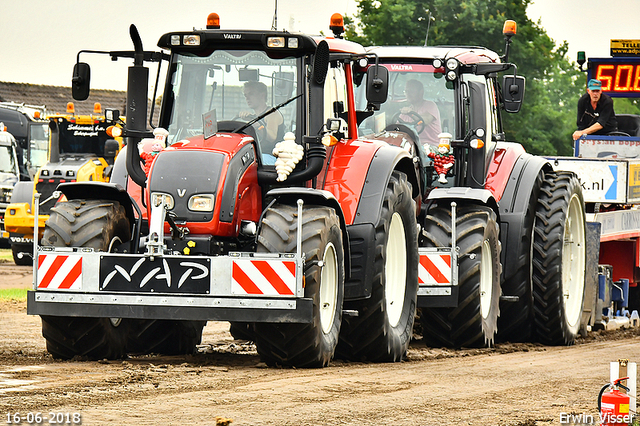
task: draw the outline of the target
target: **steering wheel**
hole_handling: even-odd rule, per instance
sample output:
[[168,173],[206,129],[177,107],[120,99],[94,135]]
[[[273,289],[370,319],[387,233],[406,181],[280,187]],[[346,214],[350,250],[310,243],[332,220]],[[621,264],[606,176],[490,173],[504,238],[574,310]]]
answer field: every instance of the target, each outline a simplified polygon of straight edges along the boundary
[[[401,111],[399,111],[391,118],[391,122],[409,125],[414,127],[416,133],[421,134],[425,130],[426,126],[425,121],[419,114],[414,111],[409,111],[405,113]],[[404,115],[406,117],[400,117]]]

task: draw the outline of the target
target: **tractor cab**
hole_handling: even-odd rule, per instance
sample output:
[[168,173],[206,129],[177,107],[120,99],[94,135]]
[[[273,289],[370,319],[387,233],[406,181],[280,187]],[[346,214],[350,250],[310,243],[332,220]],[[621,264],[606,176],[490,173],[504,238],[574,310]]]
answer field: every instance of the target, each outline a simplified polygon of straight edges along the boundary
[[[501,87],[497,80],[497,74],[515,67],[507,61],[507,56],[501,57],[493,51],[479,47],[431,46],[427,47],[407,46],[370,47],[367,52],[377,55],[380,64],[389,70],[389,100],[372,116],[361,122],[359,129],[361,134],[379,134],[400,131],[409,135],[416,154],[424,171],[422,184],[428,186],[465,186],[473,188],[485,187],[485,177],[495,152],[497,143],[506,140],[500,115],[502,107],[508,112],[518,112],[524,91],[524,78],[514,74],[505,76]],[[434,179],[432,160],[427,157],[437,152],[442,136],[448,135],[452,140],[450,145],[457,162],[448,175],[454,178],[443,184]],[[360,104],[364,103],[364,96],[358,92],[356,100]],[[355,82],[366,79],[356,75]]]

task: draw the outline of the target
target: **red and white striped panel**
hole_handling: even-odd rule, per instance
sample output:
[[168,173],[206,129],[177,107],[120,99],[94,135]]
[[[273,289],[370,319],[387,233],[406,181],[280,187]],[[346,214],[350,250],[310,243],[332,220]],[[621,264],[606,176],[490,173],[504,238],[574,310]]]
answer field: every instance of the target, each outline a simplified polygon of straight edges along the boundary
[[74,256],[51,254],[44,255],[40,254],[38,257],[37,289],[81,289],[82,285],[82,256],[78,255]]
[[295,261],[271,260],[261,260],[241,259],[233,261],[232,276],[232,294],[245,295],[271,295],[275,296],[282,295],[295,295],[296,282]]
[[451,284],[451,254],[442,254],[432,253],[430,254],[421,254],[418,271],[419,279],[419,284],[424,285],[444,285]]

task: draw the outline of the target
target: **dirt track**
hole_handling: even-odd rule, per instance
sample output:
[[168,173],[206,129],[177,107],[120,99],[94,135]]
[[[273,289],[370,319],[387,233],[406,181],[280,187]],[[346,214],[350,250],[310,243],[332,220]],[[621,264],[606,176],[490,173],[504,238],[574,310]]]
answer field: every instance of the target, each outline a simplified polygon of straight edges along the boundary
[[[498,346],[493,349],[453,351],[427,348],[418,341],[412,344],[407,362],[392,364],[365,364],[334,361],[330,367],[319,370],[273,369],[263,365],[252,344],[233,342],[226,323],[208,323],[198,355],[186,357],[137,357],[115,362],[56,362],[48,355],[41,335],[39,318],[26,315],[26,304],[22,302],[0,303],[0,414],[5,424],[9,413],[42,413],[46,421],[51,413],[81,413],[82,425],[118,424],[123,425],[215,425],[217,416],[233,419],[232,425],[416,425],[439,424],[502,425],[541,425],[560,424],[562,413],[591,414],[597,422],[596,399],[599,389],[608,379],[608,363],[624,357],[637,362],[640,354],[640,331],[631,331],[594,334],[574,346],[558,348],[527,344]],[[0,285],[13,278],[28,287],[31,279],[27,269],[0,265]]]

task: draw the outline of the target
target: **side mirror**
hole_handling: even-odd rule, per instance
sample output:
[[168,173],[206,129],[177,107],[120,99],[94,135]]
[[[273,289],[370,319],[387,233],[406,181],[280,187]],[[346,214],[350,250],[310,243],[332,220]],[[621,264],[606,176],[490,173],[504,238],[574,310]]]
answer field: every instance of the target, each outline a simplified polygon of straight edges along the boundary
[[380,105],[387,100],[388,92],[388,70],[384,66],[378,65],[373,65],[367,69],[367,80],[366,95],[368,103],[374,106],[374,109],[379,109]]
[[72,95],[75,100],[85,100],[89,97],[90,87],[90,68],[87,63],[77,62],[74,67],[72,81]]
[[503,79],[503,83],[502,88],[503,92],[504,106],[505,111],[509,113],[517,113],[521,108],[524,96],[525,88],[525,78],[521,76],[506,75]]

